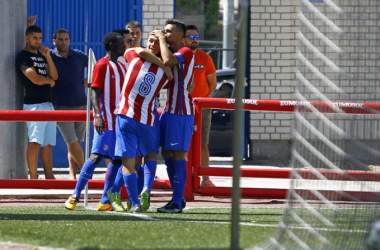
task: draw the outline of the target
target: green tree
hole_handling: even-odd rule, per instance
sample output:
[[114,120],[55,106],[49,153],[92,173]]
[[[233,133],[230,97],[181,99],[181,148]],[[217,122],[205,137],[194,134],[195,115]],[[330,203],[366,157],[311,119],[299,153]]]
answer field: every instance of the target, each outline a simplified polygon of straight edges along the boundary
[[205,26],[205,35],[206,33],[208,37],[213,37],[215,34],[216,29],[218,25],[219,7],[219,0],[206,0],[205,3],[205,15],[206,19]]
[[197,0],[175,0],[176,7],[181,8],[183,6],[190,7],[195,10],[198,10],[199,6],[199,1]]

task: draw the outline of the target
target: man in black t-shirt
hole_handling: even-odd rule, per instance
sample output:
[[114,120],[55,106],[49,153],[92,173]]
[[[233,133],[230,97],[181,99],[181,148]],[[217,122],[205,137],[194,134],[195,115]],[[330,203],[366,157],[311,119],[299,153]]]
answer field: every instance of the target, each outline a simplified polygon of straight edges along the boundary
[[[21,82],[25,89],[24,105],[23,110],[54,110],[52,103],[52,88],[58,78],[58,74],[47,47],[41,46],[42,36],[42,30],[38,27],[33,25],[27,28],[25,37],[26,45],[24,50],[19,53],[16,59],[16,71],[20,76]],[[38,179],[37,169],[38,161],[38,153],[41,146],[41,151],[40,155],[42,164],[44,168],[46,179],[55,179],[52,169],[52,148],[56,142],[56,122],[37,122],[27,121],[29,143],[26,154],[29,171],[30,179]]]

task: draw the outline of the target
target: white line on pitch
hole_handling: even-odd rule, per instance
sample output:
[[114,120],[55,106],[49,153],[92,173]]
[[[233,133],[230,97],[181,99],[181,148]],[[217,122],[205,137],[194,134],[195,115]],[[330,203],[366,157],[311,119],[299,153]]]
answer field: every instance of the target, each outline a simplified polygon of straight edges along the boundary
[[[114,214],[122,215],[131,216],[137,217],[144,220],[155,221],[163,221],[180,222],[199,223],[207,223],[226,224],[230,224],[230,222],[226,222],[208,221],[204,221],[190,220],[192,221],[187,220],[175,219],[169,218],[171,219],[165,218],[155,218],[139,213],[127,213],[112,211],[101,211],[104,212]],[[241,225],[248,226],[270,227],[277,227],[277,224],[274,225],[266,224],[246,223],[240,223]],[[97,208],[93,206],[88,206],[84,209],[95,211],[97,211]],[[185,210],[189,209],[191,208],[185,208]]]
[[[124,215],[137,217],[142,219],[147,220],[156,221],[161,219],[159,219],[148,216],[144,214],[138,213],[129,213],[125,212],[107,211],[101,211],[104,212],[113,214]],[[93,206],[88,206],[84,209],[95,211],[97,211],[97,208]]]
[[[127,213],[112,211],[101,211],[104,212],[114,214],[122,215],[131,216],[137,217],[144,220],[155,221],[164,221],[192,223],[203,223],[224,224],[229,224],[232,222],[214,221],[206,221],[188,220],[160,218],[155,218],[139,213]],[[243,226],[265,227],[269,228],[267,227],[275,228],[279,227],[278,224],[262,224],[254,223],[240,222],[239,224]],[[348,232],[352,232],[353,230],[342,230],[330,228],[313,228],[320,231],[333,231]],[[301,227],[289,226],[286,228],[293,229],[309,229],[306,227]],[[84,208],[90,210],[94,211],[97,211],[97,208],[93,206],[88,206]],[[354,230],[356,232],[366,233],[368,231],[362,230]],[[195,209],[195,206],[194,208],[186,208],[183,210]],[[206,208],[212,208],[210,207],[203,207]],[[196,208],[200,208],[201,207],[196,207]]]

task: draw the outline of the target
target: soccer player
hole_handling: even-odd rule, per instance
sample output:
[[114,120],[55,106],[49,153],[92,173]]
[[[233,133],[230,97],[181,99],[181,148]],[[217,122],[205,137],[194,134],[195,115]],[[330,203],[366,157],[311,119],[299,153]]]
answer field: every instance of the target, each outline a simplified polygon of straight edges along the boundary
[[[120,188],[124,183],[124,182],[122,178],[117,179],[117,175],[122,172],[122,166],[121,164],[117,165],[112,164],[110,159],[106,158],[105,162],[108,167],[106,173],[105,178],[105,182],[102,196],[100,202],[98,206],[98,211],[111,210],[113,210],[112,206],[109,199],[108,200],[107,192],[112,186],[115,182],[115,178],[117,183],[117,184]],[[123,37],[124,43],[126,49],[130,48],[132,43],[131,35],[130,35],[128,30],[119,29],[111,31],[118,33]],[[123,64],[124,65],[126,70],[128,69],[128,64],[125,60],[123,55],[118,57],[118,62]],[[117,103],[119,100],[119,98],[117,98]],[[108,209],[103,209],[103,208],[107,208]],[[115,142],[116,144],[116,139]]]
[[[113,172],[116,174],[117,170],[121,165],[121,158],[115,155],[115,147],[116,137],[115,133],[116,115],[114,111],[117,107],[126,72],[126,68],[122,63],[118,62],[118,57],[123,55],[125,51],[125,47],[123,38],[119,33],[112,32],[106,34],[103,39],[103,44],[106,51],[106,56],[102,58],[95,64],[93,72],[93,77],[91,85],[92,91],[91,101],[93,106],[95,130],[90,158],[85,162],[73,193],[64,204],[67,209],[74,210],[80,198],[81,192],[92,176],[95,168],[104,157],[111,159],[111,162],[108,167],[106,176]],[[99,202],[98,210],[112,210],[111,203],[103,203]]]
[[[114,32],[118,33],[123,36],[124,42],[124,44],[127,49],[131,47],[132,43],[132,39],[129,30],[123,29],[118,29],[111,31]],[[128,65],[125,60],[124,56],[121,56],[117,59],[121,62],[126,65],[126,68],[128,68]]]
[[[132,20],[134,21],[129,21],[126,25],[126,29],[118,29],[113,31],[121,34],[124,38],[125,43],[127,48],[134,47],[144,47],[140,45],[142,37],[142,32],[141,25],[138,21]],[[144,182],[144,169],[142,165],[142,156],[138,155],[136,157],[136,172],[138,179],[139,193],[141,193]],[[122,172],[121,174],[122,168],[121,168],[116,178],[119,182],[119,187],[123,186]],[[119,61],[125,64],[128,69],[128,64],[123,56],[119,57]],[[128,211],[130,209],[130,203],[127,202]],[[157,121],[155,127],[160,126]]]
[[132,38],[132,47],[143,47],[141,46],[142,34],[142,28],[141,24],[137,21],[136,20],[132,20],[127,23],[125,27],[126,30],[129,30],[130,34]]
[[[145,48],[145,47],[141,45],[142,37],[142,28],[141,23],[135,20],[132,20],[127,23],[125,28],[129,31],[132,39],[131,47],[141,47]],[[138,154],[136,156],[136,165],[135,167],[138,180],[137,179],[138,187],[138,193],[140,194],[142,190],[144,183],[144,177],[143,156],[142,156]],[[159,125],[159,123],[156,119],[155,126],[157,129]],[[128,210],[130,209],[129,207],[131,203],[127,203],[128,207],[127,211]],[[158,97],[156,101],[158,101],[159,103],[159,101]]]
[[[132,20],[127,23],[125,28],[129,31],[132,39],[131,47],[141,47],[145,48],[145,47],[141,45],[142,35],[142,28],[141,23],[135,20]],[[138,189],[139,193],[141,193],[144,183],[144,177],[143,156],[142,156],[138,154],[136,156],[136,167],[135,165],[136,172],[138,179],[137,181],[138,185]],[[156,119],[155,126],[157,128],[159,128],[159,123]],[[159,100],[157,96],[156,100],[156,104],[157,102],[159,105]],[[128,206],[131,203],[127,203]],[[158,114],[157,112],[156,110],[156,114]]]
[[[173,76],[170,68],[164,65],[164,63],[156,56],[159,52],[160,46],[157,46],[158,39],[154,36],[150,35],[148,41],[148,46],[149,50],[139,47],[127,50],[125,57],[129,65],[117,112],[117,120],[116,133],[117,137],[116,148],[116,154],[122,157],[123,167],[123,177],[132,207],[129,212],[133,213],[146,211],[149,207],[149,201],[151,188],[153,183],[157,165],[155,144],[156,138],[156,131],[154,126],[156,118],[153,112],[155,106],[154,101],[159,92],[168,82]],[[137,177],[135,173],[136,147],[139,154],[145,157],[144,172],[149,174],[144,175],[145,180],[144,183],[145,188],[142,194],[142,205],[138,198]],[[116,211],[122,211],[121,204],[119,196],[115,196],[119,190],[113,187],[108,191],[108,196]],[[149,60],[145,60],[146,56],[150,56]]]
[[186,27],[184,23],[176,19],[168,19],[165,25],[164,32],[158,30],[155,34],[159,38],[162,58],[166,66],[173,67],[174,81],[175,83],[168,88],[168,97],[165,110],[160,119],[162,155],[165,161],[169,178],[171,182],[173,190],[173,199],[167,204],[156,211],[166,213],[182,213],[182,202],[187,176],[186,153],[189,149],[194,123],[194,111],[193,100],[188,90],[193,81],[194,56],[192,50],[187,47],[183,47],[183,41],[186,31]]

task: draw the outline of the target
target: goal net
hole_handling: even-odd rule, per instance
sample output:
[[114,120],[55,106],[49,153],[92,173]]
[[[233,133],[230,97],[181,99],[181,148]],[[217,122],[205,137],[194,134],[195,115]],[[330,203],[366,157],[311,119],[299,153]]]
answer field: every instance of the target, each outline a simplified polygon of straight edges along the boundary
[[[297,83],[295,95],[299,105],[296,112],[292,132],[292,176],[288,199],[284,214],[276,232],[266,243],[256,249],[365,249],[367,236],[371,222],[380,219],[380,181],[376,174],[380,168],[380,117],[377,111],[362,107],[362,103],[379,103],[380,99],[380,0],[299,0],[298,10]],[[317,109],[309,105],[309,101],[332,102],[326,110]],[[351,106],[360,111],[353,114],[343,113],[342,106]]]

